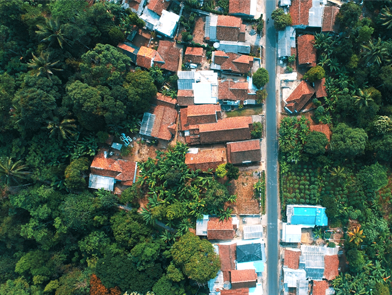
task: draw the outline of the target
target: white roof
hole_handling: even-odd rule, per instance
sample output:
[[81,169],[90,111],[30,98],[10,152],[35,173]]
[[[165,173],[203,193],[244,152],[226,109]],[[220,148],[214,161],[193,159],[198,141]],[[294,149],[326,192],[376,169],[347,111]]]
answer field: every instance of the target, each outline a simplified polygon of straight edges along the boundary
[[251,0],[250,3],[250,11],[249,15],[255,16],[256,14],[256,12],[257,0]]
[[309,11],[309,26],[312,27],[322,27],[322,20],[324,8],[323,1],[317,0],[312,0],[312,6]]
[[194,103],[197,104],[216,104],[217,102],[217,97],[213,97],[212,94],[212,85],[209,83],[193,83],[192,86],[194,93]]
[[143,11],[143,14],[139,17],[142,19],[146,22],[146,27],[151,30],[155,29],[154,28],[158,23],[160,18],[159,15],[147,8],[147,6],[146,6]]
[[283,242],[294,243],[300,243],[301,241],[301,230],[302,226],[300,225],[288,225],[287,223],[283,223],[282,232],[282,240]]
[[89,179],[89,188],[98,189],[102,189],[110,191],[113,191],[114,187],[115,180],[114,178],[101,176],[100,175],[90,174]]
[[290,269],[286,267],[283,267],[284,277],[284,282],[285,286],[287,283],[287,287],[292,288],[296,288],[297,286],[297,281],[304,280],[306,280],[306,271],[303,269]]
[[209,219],[208,215],[203,215],[203,219],[200,219],[196,221],[196,235],[201,236],[207,236],[207,227]]
[[210,83],[214,85],[218,85],[218,74],[215,72],[211,70],[206,70],[202,71],[196,71],[195,74],[195,78],[196,82],[206,83]]
[[262,225],[260,224],[256,225],[247,225],[243,226],[243,238],[246,239],[251,239],[260,238],[262,237],[263,229]]
[[177,26],[177,21],[178,23],[180,16],[172,12],[169,12],[165,10],[164,9],[158,23],[155,25],[155,29],[160,33],[164,35],[169,37],[173,37]]

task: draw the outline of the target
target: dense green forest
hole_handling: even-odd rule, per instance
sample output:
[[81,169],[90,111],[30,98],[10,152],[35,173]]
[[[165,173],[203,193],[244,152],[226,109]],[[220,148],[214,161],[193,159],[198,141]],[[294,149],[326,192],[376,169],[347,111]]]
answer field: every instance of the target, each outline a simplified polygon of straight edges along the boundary
[[330,228],[340,227],[345,231],[344,242],[341,242],[349,267],[341,269],[342,273],[332,282],[337,295],[358,294],[390,294],[392,263],[392,241],[391,230],[392,226],[391,197],[392,123],[391,119],[392,111],[392,22],[391,3],[387,1],[364,1],[362,7],[352,2],[342,5],[337,16],[340,31],[335,34],[329,33],[318,33],[315,37],[315,47],[317,48],[318,66],[310,70],[305,77],[310,82],[326,77],[325,83],[328,96],[323,99],[313,101],[317,108],[314,112],[312,119],[315,123],[327,124],[331,127],[332,135],[329,143],[325,134],[315,131],[310,132],[309,126],[310,122],[304,117],[285,117],[282,121],[279,129],[282,214],[287,204],[320,204],[326,207]]
[[[165,153],[159,151],[156,158],[140,164],[142,168],[138,182],[124,192],[120,198],[110,192],[87,190],[87,176],[92,159],[109,134],[117,136],[122,132],[136,132],[142,114],[150,108],[150,103],[163,83],[175,78],[155,67],[148,71],[132,68],[130,59],[116,48],[129,32],[145,24],[136,15],[116,4],[105,1],[65,0],[51,1],[47,0],[0,0],[0,193],[0,294],[117,294],[207,294],[205,283],[216,275],[221,263],[210,242],[200,239],[189,231],[197,218],[204,214],[215,214],[224,218],[230,215],[231,208],[224,210],[223,203],[236,201],[228,192],[226,185],[216,180],[213,175],[189,170],[185,164],[186,146],[181,144],[172,147]],[[148,197],[148,206],[140,213],[138,199]],[[238,169],[231,174],[238,178]]]

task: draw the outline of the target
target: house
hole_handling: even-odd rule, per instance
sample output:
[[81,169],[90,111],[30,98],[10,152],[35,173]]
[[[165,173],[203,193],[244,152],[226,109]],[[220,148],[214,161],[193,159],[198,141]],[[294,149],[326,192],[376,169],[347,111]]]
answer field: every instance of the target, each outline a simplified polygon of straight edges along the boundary
[[292,25],[296,28],[301,28],[303,29],[307,27],[322,28],[322,20],[324,9],[324,1],[314,0],[292,0],[289,10],[292,20]]
[[253,162],[261,162],[261,156],[260,139],[255,139],[253,140],[233,142],[227,142],[227,158],[229,163],[236,164],[247,164]]
[[233,16],[217,15],[211,14],[206,17],[205,36],[206,40],[213,41],[234,41],[245,42],[245,30],[246,26],[242,22],[241,18]]
[[291,243],[300,243],[301,241],[301,234],[302,226],[300,225],[292,225],[285,223],[283,223],[282,230],[282,242]]
[[259,240],[254,240],[244,241],[243,244],[237,244],[236,253],[236,260],[237,264],[236,269],[239,270],[254,269],[257,273],[261,273],[264,269],[263,250],[264,246],[265,245],[261,243],[261,239],[257,239]]
[[278,33],[278,48],[277,52],[278,54],[278,58],[288,57],[292,55],[292,49],[296,49],[296,31],[293,27],[289,26],[288,26],[283,30],[279,30]]
[[124,9],[128,9],[129,8],[132,12],[136,13],[140,16],[141,12],[142,13],[145,2],[145,0],[122,0],[122,5]]
[[325,212],[326,208],[325,207],[309,205],[287,205],[286,213],[287,217],[287,223],[294,225],[302,225],[303,227],[326,226],[328,225],[328,218]]
[[200,144],[210,144],[222,142],[238,141],[243,140],[248,140],[252,137],[250,133],[252,128],[252,117],[247,117],[235,117],[222,119],[215,123],[200,124],[194,125],[189,125],[189,133],[185,135],[186,142],[191,145]]
[[144,113],[139,133],[144,136],[158,139],[166,141],[170,141],[175,133],[176,131],[176,127],[177,111],[172,108],[160,105],[153,107],[151,112]]
[[[178,21],[179,23],[180,16],[172,12],[167,11],[163,10],[161,16],[156,24],[154,28],[158,34],[162,35],[169,38],[173,38],[176,32]],[[162,0],[157,0],[160,1]]]
[[137,167],[137,162],[133,162],[120,159],[116,159],[109,156],[108,149],[101,149],[98,153],[94,158],[92,163],[90,167],[91,172],[89,180],[89,188],[98,189],[102,188],[106,190],[113,191],[114,185],[116,182],[124,186],[130,186],[136,181]]
[[256,9],[257,1],[255,0],[229,0],[229,14],[232,15],[247,18],[254,18],[256,14]]
[[298,52],[298,64],[300,65],[312,67],[316,66],[316,49],[314,46],[314,42],[315,38],[313,35],[305,34],[307,35],[302,35],[297,38]]
[[150,0],[147,6],[148,9],[152,11],[158,15],[162,15],[163,11],[163,10],[167,10],[170,4],[170,0]]
[[246,54],[250,54],[251,47],[250,44],[244,42],[236,41],[221,41],[217,44],[219,44],[218,49],[225,52],[229,53]]
[[244,225],[243,228],[243,238],[244,240],[253,239],[258,239],[262,238],[263,234],[263,228],[261,224],[256,224],[254,225]]
[[336,22],[336,15],[338,14],[339,10],[339,8],[335,6],[328,6],[324,8],[323,20],[322,27],[322,32],[337,32],[338,30],[338,25]]
[[327,292],[329,288],[329,284],[327,281],[323,280],[321,281],[313,281],[313,285],[312,292],[313,295],[324,295],[335,294],[333,293],[327,293]]
[[232,289],[243,288],[247,288],[256,287],[257,275],[254,269],[248,269],[244,270],[231,270],[230,273],[231,283]]
[[157,51],[163,61],[156,61],[154,64],[160,68],[169,71],[173,72],[177,72],[179,67],[179,63],[181,52],[180,48],[175,47],[175,43],[170,41],[162,40],[160,42],[159,40],[159,45]]
[[231,79],[226,79],[219,82],[218,94],[219,102],[223,105],[227,104],[230,105],[234,105],[238,106],[241,104],[245,105],[249,103],[249,104],[256,103],[256,91],[254,88],[251,77],[248,77],[248,82],[235,82]]
[[226,53],[220,50],[212,52],[212,58],[211,69],[226,72],[242,74],[247,74],[252,70],[254,58],[250,56],[246,55],[240,55],[233,53]]
[[123,50],[124,53],[129,56],[136,65],[148,69],[152,67],[152,66],[156,66],[162,69],[174,72],[178,71],[179,62],[181,51],[179,48],[174,47],[175,43],[174,42],[161,40],[159,43],[158,50],[153,49],[145,46],[138,48],[131,44],[127,42],[118,44],[118,47]]
[[190,63],[201,64],[204,56],[205,56],[205,50],[201,47],[187,47],[184,57],[184,61]]
[[213,71],[178,71],[177,75],[179,78],[177,82],[178,88],[178,94],[177,96],[179,106],[187,106],[195,104],[216,104],[218,100],[218,74]]
[[[283,272],[284,294],[286,295],[290,294],[303,295],[308,295],[308,282],[306,279],[306,271],[303,269],[291,269],[284,266],[283,268]],[[295,292],[296,293],[290,293],[288,292],[293,291],[294,288]]]
[[320,98],[327,97],[327,94],[325,84],[325,78],[320,79],[322,80],[316,80],[318,81],[314,82],[315,86],[314,88],[316,92],[316,98]]
[[290,95],[286,100],[286,103],[285,108],[288,112],[293,113],[298,113],[302,111],[302,110],[308,103],[312,97],[314,95],[315,91],[306,81],[302,80],[298,86],[296,88]]
[[220,105],[192,105],[180,110],[180,119],[181,131],[189,130],[189,125],[205,124],[210,123],[216,123],[221,117],[221,109]]
[[222,221],[219,218],[215,217],[210,217],[207,226],[207,239],[210,240],[230,240],[234,238],[235,234],[235,229],[237,228],[236,219],[231,218],[231,217]]
[[319,281],[323,279],[325,270],[325,261],[324,261],[326,253],[333,254],[335,251],[337,255],[338,248],[330,248],[318,246],[301,245],[301,252],[299,269],[305,269],[306,273],[306,277],[311,280],[317,280]]
[[291,248],[293,249],[287,248],[285,249],[284,250],[284,266],[291,269],[299,269],[299,263],[301,252],[301,250],[299,249]]
[[173,99],[172,97],[163,95],[162,93],[157,93],[157,95],[155,99],[154,104],[161,106],[168,107],[174,109],[176,108],[177,103],[177,99]]
[[204,173],[210,170],[215,171],[218,166],[227,162],[226,157],[226,148],[214,148],[212,149],[205,149],[201,150],[197,149],[191,149],[185,156],[185,163],[189,169],[194,170],[201,169]]
[[310,127],[310,131],[315,131],[320,132],[325,134],[328,140],[329,141],[330,141],[331,135],[331,131],[328,125],[326,124],[320,124],[316,125],[311,125]]

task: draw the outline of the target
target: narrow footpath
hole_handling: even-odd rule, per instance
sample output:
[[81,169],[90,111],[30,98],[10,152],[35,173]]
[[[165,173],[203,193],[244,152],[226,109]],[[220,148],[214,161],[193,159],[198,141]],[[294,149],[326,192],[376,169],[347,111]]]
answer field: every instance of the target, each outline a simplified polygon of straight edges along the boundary
[[276,87],[275,83],[276,75],[276,46],[277,42],[276,37],[276,31],[273,25],[273,21],[270,14],[276,9],[276,0],[266,0],[266,18],[271,20],[267,23],[266,21],[266,45],[264,52],[266,68],[269,73],[270,78],[266,88],[268,95],[266,102],[266,148],[267,152],[266,159],[266,194],[267,198],[266,202],[267,208],[267,287],[265,294],[272,295],[279,295],[278,279],[279,275],[278,266],[278,255],[279,251],[278,234],[278,149],[277,126],[277,114]]

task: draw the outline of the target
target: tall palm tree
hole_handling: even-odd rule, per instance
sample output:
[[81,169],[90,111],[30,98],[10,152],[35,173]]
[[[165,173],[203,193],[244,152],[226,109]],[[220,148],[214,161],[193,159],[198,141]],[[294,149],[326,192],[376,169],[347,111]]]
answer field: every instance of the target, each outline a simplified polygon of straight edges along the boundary
[[391,29],[392,27],[392,12],[391,12],[389,7],[386,7],[381,10],[381,17],[380,17],[382,21],[384,21],[385,22],[381,24],[388,27],[387,28],[387,29]]
[[14,163],[11,157],[7,157],[5,158],[0,158],[0,179],[9,186],[10,185],[14,182],[19,183],[18,179],[26,179],[29,172],[25,171],[26,165],[22,165],[22,163],[20,160]]
[[373,101],[373,98],[372,98],[370,93],[366,90],[363,90],[359,89],[358,91],[358,95],[353,96],[353,97],[355,100],[355,104],[358,104],[360,109],[361,108],[364,106],[368,107],[369,103]]
[[50,75],[53,75],[52,69],[54,71],[63,71],[62,69],[54,68],[54,67],[59,61],[52,63],[49,60],[49,55],[50,54],[41,52],[41,53],[38,57],[33,54],[33,57],[27,65],[33,69],[33,73],[37,76],[45,75],[50,79],[51,79]]
[[59,140],[68,138],[68,135],[73,136],[77,133],[73,131],[70,129],[75,129],[77,126],[73,123],[75,123],[75,119],[66,119],[60,120],[60,118],[56,117],[52,117],[52,119],[51,120],[47,120],[48,125],[47,125],[46,129],[50,130],[50,137],[53,137],[57,135],[57,136]]
[[43,25],[37,25],[37,26],[39,30],[35,33],[42,38],[41,42],[49,42],[49,45],[52,46],[57,43],[62,49],[65,42],[66,44],[68,40],[69,41],[65,36],[63,31],[62,30],[62,26],[59,21],[58,19],[54,20],[50,18],[49,20],[47,17],[45,24]]
[[354,242],[357,246],[364,241],[362,240],[367,236],[363,235],[363,230],[359,229],[361,228],[361,224],[353,229],[353,231],[347,233],[350,238],[349,242]]
[[376,63],[379,65],[381,65],[383,61],[389,62],[390,60],[388,57],[388,50],[384,45],[382,42],[381,38],[379,36],[377,43],[373,43],[371,39],[368,44],[369,45],[362,45],[363,51],[363,55],[365,59],[366,63],[367,63],[371,64]]

